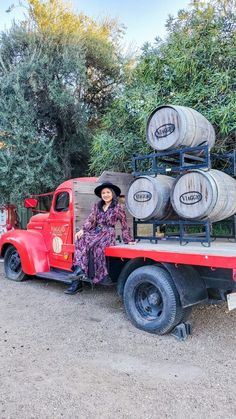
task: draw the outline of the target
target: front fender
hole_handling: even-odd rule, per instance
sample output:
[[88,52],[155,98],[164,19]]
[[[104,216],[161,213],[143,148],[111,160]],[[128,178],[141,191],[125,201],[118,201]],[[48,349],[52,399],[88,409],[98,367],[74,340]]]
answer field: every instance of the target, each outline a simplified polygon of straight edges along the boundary
[[13,245],[17,250],[20,256],[23,272],[29,275],[34,275],[39,272],[44,272],[49,270],[50,268],[48,257],[48,251],[45,244],[44,239],[40,231],[17,230],[13,230],[6,233],[1,237],[0,242],[0,254],[3,258],[8,245]]

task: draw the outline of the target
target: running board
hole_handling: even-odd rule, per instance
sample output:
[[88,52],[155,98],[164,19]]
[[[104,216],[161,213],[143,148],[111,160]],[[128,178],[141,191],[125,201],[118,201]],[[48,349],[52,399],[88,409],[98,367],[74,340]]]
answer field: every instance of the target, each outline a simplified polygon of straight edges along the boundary
[[71,284],[72,282],[72,280],[68,278],[69,274],[73,273],[68,271],[54,270],[49,270],[51,271],[44,272],[40,272],[35,275],[36,277],[43,278],[50,280],[52,280],[65,283],[67,284]]

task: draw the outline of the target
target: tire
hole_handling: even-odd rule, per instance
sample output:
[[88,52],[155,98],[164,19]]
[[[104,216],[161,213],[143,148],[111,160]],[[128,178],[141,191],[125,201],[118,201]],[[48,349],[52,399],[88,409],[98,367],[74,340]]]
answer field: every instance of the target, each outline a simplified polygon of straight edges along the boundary
[[117,292],[119,296],[123,299],[124,286],[128,276],[136,269],[142,266],[144,266],[144,263],[143,258],[137,258],[135,259],[131,259],[129,260],[121,271],[121,272],[118,278],[117,285]]
[[[180,306],[179,306],[177,315],[176,316],[175,326],[176,326],[181,323],[187,321],[192,311],[192,306],[184,307],[183,308],[180,301]],[[167,272],[171,277],[173,284],[174,282],[174,281],[173,277],[169,271],[162,265],[158,264],[153,265],[161,268]],[[178,291],[175,285],[176,291],[178,294]]]
[[162,335],[171,331],[179,322],[184,313],[180,301],[178,292],[170,275],[165,269],[155,266],[149,266],[151,265],[137,268],[129,275],[124,288],[124,302],[126,313],[133,324],[138,328],[147,332]]
[[25,280],[28,276],[23,272],[21,262],[20,256],[17,250],[14,246],[13,247],[12,245],[8,247],[4,257],[4,266],[6,277],[10,280],[16,281],[19,282]]

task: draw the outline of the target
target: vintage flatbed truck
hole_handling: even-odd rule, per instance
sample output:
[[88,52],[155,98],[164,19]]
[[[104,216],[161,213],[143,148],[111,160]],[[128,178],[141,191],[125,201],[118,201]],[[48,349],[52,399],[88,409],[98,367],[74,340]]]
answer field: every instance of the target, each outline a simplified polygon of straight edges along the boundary
[[[178,242],[159,240],[157,244],[145,241],[132,245],[119,244],[105,249],[109,273],[113,281],[117,286],[118,293],[122,297],[127,315],[133,324],[140,329],[157,334],[164,334],[169,332],[186,319],[193,305],[219,302],[228,300],[229,308],[235,308],[236,284],[236,243],[220,240],[214,241],[210,247],[204,247],[199,243],[191,243],[182,247]],[[5,274],[8,279],[16,281],[21,281],[33,276],[70,283],[68,276],[71,271],[74,249],[74,234],[88,214],[92,205],[97,199],[93,192],[98,183],[108,179],[119,185],[124,196],[130,179],[129,175],[121,174],[117,177],[114,173],[107,172],[99,178],[79,178],[62,183],[53,194],[52,204],[49,212],[37,214],[32,216],[27,226],[27,230],[13,230],[6,233],[0,238],[0,254],[4,259]],[[29,208],[37,205],[37,200],[32,198],[25,201],[25,205]],[[128,218],[132,226],[132,217]]]

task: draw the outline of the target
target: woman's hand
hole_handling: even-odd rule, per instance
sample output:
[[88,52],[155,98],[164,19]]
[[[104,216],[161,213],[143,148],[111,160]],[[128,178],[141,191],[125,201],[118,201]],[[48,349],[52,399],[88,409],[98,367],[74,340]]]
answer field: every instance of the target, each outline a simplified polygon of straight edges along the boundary
[[83,229],[79,230],[77,233],[76,231],[75,238],[76,240],[81,238],[82,237],[84,233]]

